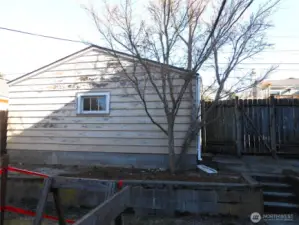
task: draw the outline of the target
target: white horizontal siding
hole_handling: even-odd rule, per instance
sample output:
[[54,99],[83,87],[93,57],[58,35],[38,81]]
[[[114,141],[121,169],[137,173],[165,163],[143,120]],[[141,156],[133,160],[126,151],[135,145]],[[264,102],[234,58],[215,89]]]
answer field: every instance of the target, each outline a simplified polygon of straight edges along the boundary
[[[33,85],[28,88],[28,85],[21,85],[21,81],[18,85],[11,86],[10,90],[12,93],[17,92],[39,91],[57,91],[78,90],[82,90],[99,91],[104,89],[108,89],[110,90],[123,88],[127,89],[128,88],[132,88],[131,84],[128,82],[124,83],[112,82],[91,82],[69,83],[63,83],[47,84]],[[154,88],[149,85],[146,87],[146,91],[149,90],[154,90],[152,89]],[[163,85],[157,85],[160,91],[162,86]],[[176,90],[180,90],[178,86],[174,86]]]
[[[153,124],[147,124],[146,126],[143,124],[105,124],[73,124],[59,123],[55,124],[45,123],[32,124],[18,123],[13,124],[9,123],[8,126],[8,130],[13,130],[11,131],[20,130],[23,134],[27,131],[50,131],[57,132],[62,131],[65,133],[69,131],[82,131],[86,132],[93,131],[99,131],[103,132],[108,131],[117,131],[115,132],[122,131],[130,131],[138,133],[138,134],[151,131],[154,132],[159,132],[162,137],[165,135]],[[189,126],[187,124],[175,124],[175,128],[176,132],[185,132]],[[168,129],[166,124],[161,124],[164,129]]]
[[[163,147],[167,148],[167,139],[157,139],[153,140],[148,138],[123,138],[117,137],[110,138],[104,137],[106,138],[102,138],[96,137],[98,138],[82,137],[81,138],[75,137],[45,137],[19,136],[15,140],[13,136],[9,136],[8,141],[12,140],[14,144],[15,143],[32,144],[57,144],[64,145],[68,144],[77,145],[75,144],[82,145],[87,145],[110,146],[144,146],[159,147]],[[175,147],[181,147],[181,139],[175,139]]]
[[[77,57],[49,70],[17,83],[10,88],[10,97],[8,135],[8,149],[13,149],[67,151],[125,152],[132,153],[167,153],[167,137],[157,126],[153,125],[147,116],[136,92],[129,82],[119,81],[124,78],[124,73],[114,74],[120,70],[108,64],[116,60],[109,56],[92,52],[85,56]],[[111,92],[110,115],[84,116],[76,115],[76,93],[81,92]],[[175,123],[175,146],[178,153],[190,121],[190,107],[189,94],[185,95]],[[153,87],[149,85],[146,90],[147,105],[150,113],[157,122],[167,129],[167,122],[162,104]],[[184,81],[180,79],[174,79],[175,88],[173,92],[177,93]],[[161,91],[162,82],[157,80],[157,85]],[[131,62],[127,61],[128,69]],[[169,101],[169,91],[166,87]],[[194,149],[189,153],[195,153]]]
[[[78,92],[77,88],[74,90],[56,91],[57,90],[41,91],[32,91],[12,92],[12,90],[9,94],[9,96],[13,101],[13,99],[22,98],[46,98],[67,97],[75,97]],[[118,96],[119,95],[123,96],[130,95],[136,95],[136,90],[133,88],[120,88],[118,89],[114,89],[113,92],[114,96]],[[147,96],[156,95],[157,95],[156,91],[152,88],[150,88],[146,90]],[[108,92],[112,89],[102,88],[100,89],[93,89],[92,92]],[[80,92],[90,92],[90,90],[86,89],[81,89]],[[179,85],[174,91],[174,93],[177,93],[180,89]],[[169,90],[166,90],[166,94],[169,95]],[[189,93],[189,90],[186,90],[186,93]],[[186,98],[189,95],[187,94]]]
[[[75,102],[70,103],[66,104],[53,103],[51,104],[32,104],[29,102],[24,102],[21,104],[10,104],[9,106],[9,110],[12,111],[36,111],[53,110],[57,111],[66,110],[75,110],[76,106]],[[117,110],[124,109],[122,110],[140,109],[140,110],[145,108],[144,107],[140,101],[134,101],[130,102],[112,102],[110,105],[111,110],[113,109]],[[148,102],[147,105],[148,109],[161,109],[164,105],[160,102]],[[182,109],[187,109],[192,105],[188,102],[186,101],[181,103]]]
[[[72,103],[76,101],[76,95],[69,97],[63,97],[63,96],[52,98],[54,97],[47,97],[43,98],[39,97],[33,98],[18,98],[10,99],[9,103],[12,105],[17,105],[27,103],[32,105],[37,104],[67,104]],[[140,97],[137,95],[121,95],[123,96],[115,95],[111,95],[110,102],[113,103],[125,103],[136,102],[140,102]],[[147,103],[148,102],[156,102],[160,101],[160,98],[155,94],[150,94],[146,96]],[[170,97],[168,94],[167,98],[169,102],[171,106]],[[84,92],[87,93],[98,93],[96,92]],[[186,96],[183,98],[185,99],[188,97]]]
[[[83,138],[114,138],[116,137],[124,139],[125,138],[130,139],[132,138],[137,139],[141,138],[146,139],[165,139],[165,134],[161,134],[161,132],[157,130],[148,131],[144,129],[142,132],[134,131],[128,131],[124,132],[120,130],[105,130],[105,132],[101,131],[102,130],[88,131],[87,129],[83,130],[74,130],[74,131],[66,129],[62,130],[63,129],[33,129],[33,128],[25,132],[24,133],[24,129],[14,130],[8,129],[8,137],[18,135],[24,137],[60,137]],[[177,131],[175,135],[175,139],[182,139],[185,135],[185,131]]]
[[[15,117],[9,118],[9,123],[13,124],[14,123],[49,123],[53,124],[60,123],[65,123],[69,124],[73,123],[82,124],[91,124],[95,123],[106,124],[128,124],[126,123],[133,124],[152,124],[151,120],[147,117],[124,117],[121,115],[110,117],[112,116],[97,116],[99,117],[92,116],[88,116],[84,115],[75,117],[57,117],[54,115],[52,115],[45,118],[46,117]],[[167,123],[166,117],[162,116],[157,116],[154,118],[156,122],[164,124],[168,124]],[[176,123],[188,123],[189,121],[189,117],[182,117],[184,116],[176,118]]]
[[[44,111],[11,111],[9,112],[9,116],[10,118],[15,117],[21,117],[25,118],[36,117],[46,117],[50,116],[61,117],[67,117],[65,116],[72,117],[78,117],[77,112],[73,110],[59,110],[54,113],[50,110]],[[143,117],[147,116],[147,115],[144,109],[137,109],[133,108],[130,110],[121,110],[113,109],[109,114],[110,118],[111,117],[122,115],[124,117]],[[158,116],[160,117],[165,116],[165,113],[163,109],[149,109],[149,111],[150,115],[154,116]],[[190,115],[186,115],[186,113],[185,109],[180,109],[178,112],[178,116],[188,116]]]
[[[80,152],[84,151],[89,152],[87,151],[94,152],[103,152],[110,153],[108,152],[118,153],[116,152],[125,153],[135,153],[140,154],[144,153],[151,154],[166,154],[168,153],[167,148],[163,147],[155,146],[156,147],[146,146],[127,146],[123,145],[117,146],[118,145],[113,146],[109,146],[87,145],[79,145],[67,144],[63,145],[59,144],[27,144],[21,143],[23,144],[9,142],[7,146],[8,149],[15,150],[28,150],[51,151],[76,151]],[[175,150],[176,153],[179,153],[180,149],[178,146]],[[190,154],[194,154],[194,152],[187,152]]]

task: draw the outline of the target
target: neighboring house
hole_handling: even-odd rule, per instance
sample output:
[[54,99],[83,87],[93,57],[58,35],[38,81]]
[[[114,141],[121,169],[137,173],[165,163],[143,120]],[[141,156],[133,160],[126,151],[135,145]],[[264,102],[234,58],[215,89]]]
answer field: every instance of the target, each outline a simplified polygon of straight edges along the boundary
[[299,79],[291,78],[287,79],[279,80],[267,80],[263,81],[260,85],[260,96],[266,98],[272,95],[277,96],[295,96],[299,95]]
[[[8,102],[8,87],[7,83],[1,73],[0,76],[0,111],[5,110],[7,110]],[[1,117],[0,120],[1,122]]]
[[[168,165],[167,136],[158,127],[151,123],[136,92],[125,78],[119,65],[111,54],[112,50],[96,46],[91,46],[9,82],[10,88],[10,99],[8,133],[8,149],[12,162],[81,165],[98,165],[148,167],[164,167]],[[191,102],[187,95],[182,101],[175,126],[175,142],[176,152],[179,152],[186,131],[190,122]],[[154,119],[166,127],[166,119],[161,101],[150,86],[145,94],[150,113],[154,115]],[[186,163],[196,165],[196,147],[194,143],[186,159]],[[129,68],[134,58],[126,53],[115,52]],[[186,71],[181,68],[171,67],[172,72],[183,77]],[[147,60],[151,67],[158,71],[162,64]],[[177,85],[182,84],[183,79],[176,79]]]
[[293,78],[288,78],[290,79],[274,80],[266,80],[257,85],[256,89],[256,93],[254,93],[249,97],[258,98],[268,98],[273,95],[274,96],[278,98],[281,97],[298,97],[299,95],[299,79]]
[[277,98],[298,98],[299,96],[299,79],[291,78],[287,79],[279,80],[265,80],[253,87],[249,89],[238,94],[238,97],[244,99],[263,99],[268,98],[271,96],[273,96]]

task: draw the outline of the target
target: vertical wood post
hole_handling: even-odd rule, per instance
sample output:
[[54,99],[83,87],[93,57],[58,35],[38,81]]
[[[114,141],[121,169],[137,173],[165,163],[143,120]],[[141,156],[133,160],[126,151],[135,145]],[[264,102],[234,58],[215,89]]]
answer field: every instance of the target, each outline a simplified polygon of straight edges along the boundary
[[48,195],[51,189],[52,182],[52,178],[51,177],[44,179],[44,183],[40,198],[39,199],[39,200],[36,211],[36,215],[33,222],[33,225],[41,225],[42,223],[43,215],[47,200]]
[[276,122],[275,105],[275,100],[274,96],[271,96],[270,99],[270,132],[271,146],[272,156],[275,157],[276,157]]
[[[114,225],[123,225],[122,214],[119,214],[114,220]],[[123,187],[123,186],[122,182],[118,182],[117,185],[117,191],[120,191]]]
[[205,102],[203,99],[201,102],[201,106],[200,111],[201,115],[199,116],[201,116],[200,121],[202,121],[201,128],[201,136],[202,144],[201,142],[202,152],[206,152],[206,117],[205,113],[206,107]]
[[238,157],[241,157],[242,150],[242,146],[241,127],[241,115],[239,107],[239,100],[237,96],[235,99],[234,105],[235,119],[235,128],[236,146],[236,150]]
[[53,188],[52,191],[54,202],[58,218],[59,222],[59,225],[66,225],[66,221],[65,223],[63,212],[61,203],[60,199],[59,190],[58,188]]
[[7,175],[8,159],[7,151],[6,147],[7,143],[7,127],[8,111],[6,110],[1,110],[1,107],[0,110],[0,148],[1,164],[2,172],[1,181],[1,185],[0,204],[1,210],[0,221],[0,225],[4,225],[4,220],[5,210],[4,208],[6,204],[6,193],[7,179]]

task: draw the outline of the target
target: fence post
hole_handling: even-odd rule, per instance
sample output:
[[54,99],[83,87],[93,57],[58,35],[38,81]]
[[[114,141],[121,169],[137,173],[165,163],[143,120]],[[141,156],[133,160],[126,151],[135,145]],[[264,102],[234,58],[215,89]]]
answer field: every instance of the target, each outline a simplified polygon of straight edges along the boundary
[[274,96],[271,96],[270,99],[270,129],[271,147],[272,155],[275,156],[276,156],[276,125],[275,104],[275,100]]
[[201,151],[206,153],[206,120],[205,115],[206,117],[205,113],[206,107],[205,102],[203,99],[201,102],[200,114],[201,112],[201,120],[203,124],[200,126],[202,126],[201,129],[201,139],[202,141],[201,146],[203,151]]
[[239,100],[237,96],[235,99],[234,105],[235,119],[235,129],[236,145],[236,149],[238,157],[241,157],[242,149],[242,145],[241,128],[241,115],[239,107]]
[[0,207],[1,205],[0,214],[1,212],[0,219],[0,225],[4,225],[5,210],[6,200],[7,179],[8,173],[7,175],[7,170],[9,158],[8,157],[6,145],[7,145],[7,130],[8,110],[4,108],[7,106],[2,107],[4,106],[0,104],[0,149],[1,165],[2,173],[1,180]]

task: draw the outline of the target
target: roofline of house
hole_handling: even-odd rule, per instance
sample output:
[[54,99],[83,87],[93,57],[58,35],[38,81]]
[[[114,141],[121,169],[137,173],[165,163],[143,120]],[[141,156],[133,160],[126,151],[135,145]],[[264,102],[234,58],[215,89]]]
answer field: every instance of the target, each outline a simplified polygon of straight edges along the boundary
[[[104,47],[103,47],[96,45],[92,45],[89,47],[94,47],[100,50],[106,51],[109,52],[113,52],[117,54],[121,55],[125,57],[133,58],[134,59],[138,57],[132,55],[128,53],[123,52],[111,49]],[[144,60],[144,61],[159,65],[164,65],[169,67],[175,70],[181,71],[184,72],[189,72],[188,70],[183,68],[170,65],[167,65],[160,62],[144,58],[141,59]]]
[[[96,45],[90,45],[90,46],[71,54],[57,60],[51,63],[41,67],[37,69],[23,75],[8,82],[6,82],[10,85],[14,84],[15,82],[23,80],[23,79],[33,75],[42,71],[48,68],[64,61],[75,56],[79,56],[80,54],[85,52],[94,48],[98,50],[101,50],[107,52],[112,52],[119,55],[123,57],[127,57],[132,59],[136,58],[136,57],[127,53],[122,52],[103,47]],[[183,72],[189,72],[189,71],[183,68],[167,65],[168,66],[172,69],[176,71]],[[150,63],[157,65],[166,65],[164,64],[153,60],[147,59],[141,59],[143,60]]]

